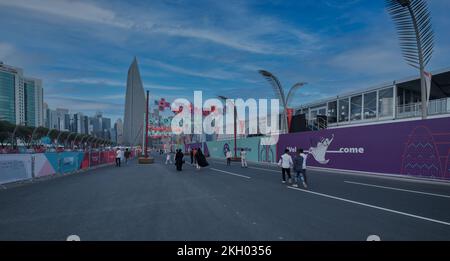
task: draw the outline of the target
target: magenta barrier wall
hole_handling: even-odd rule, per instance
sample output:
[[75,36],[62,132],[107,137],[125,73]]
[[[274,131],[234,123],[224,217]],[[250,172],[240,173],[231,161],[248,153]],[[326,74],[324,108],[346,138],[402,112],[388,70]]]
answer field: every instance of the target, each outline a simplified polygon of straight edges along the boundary
[[450,117],[437,119],[421,120],[341,128],[281,135],[277,147],[277,159],[286,147],[293,153],[299,147],[309,152],[307,163],[310,166],[391,174],[399,174],[407,176],[421,177],[450,180]]

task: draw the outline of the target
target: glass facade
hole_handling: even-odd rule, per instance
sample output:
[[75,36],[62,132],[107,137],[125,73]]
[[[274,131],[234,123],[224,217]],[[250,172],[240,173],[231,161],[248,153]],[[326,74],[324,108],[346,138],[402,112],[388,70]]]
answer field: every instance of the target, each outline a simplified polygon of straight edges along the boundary
[[0,71],[0,120],[5,120],[14,123],[16,122],[15,111],[15,75],[11,73]]
[[25,97],[25,121],[27,126],[36,126],[36,110],[35,112],[36,104],[36,90],[34,81],[25,81],[24,83]]
[[350,105],[351,110],[351,114],[350,117],[352,121],[359,120],[363,119],[362,118],[362,95],[357,95],[359,96],[355,96],[351,97],[350,102],[351,100],[351,107]]
[[337,101],[333,101],[328,103],[328,123],[337,123]]
[[393,117],[393,96],[394,96],[392,87],[384,89],[378,91],[378,114],[379,118],[386,117]]
[[364,94],[364,119],[373,119],[377,117],[377,92],[375,91],[373,92],[372,92]]
[[343,99],[339,99],[338,108],[338,112],[339,116],[338,118],[339,122],[348,122],[349,120],[349,98],[345,98]]

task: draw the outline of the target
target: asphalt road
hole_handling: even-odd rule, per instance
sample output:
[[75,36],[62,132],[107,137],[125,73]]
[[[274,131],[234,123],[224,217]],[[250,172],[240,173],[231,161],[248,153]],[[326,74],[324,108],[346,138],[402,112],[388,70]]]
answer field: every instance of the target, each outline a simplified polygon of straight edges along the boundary
[[6,189],[0,190],[0,240],[65,240],[70,235],[77,235],[83,240],[348,240],[365,241],[369,235],[377,235],[383,240],[450,240],[450,185],[445,185],[315,171],[309,171],[308,175],[310,186],[307,190],[294,188],[281,183],[281,173],[276,167],[254,164],[243,170],[237,162],[227,167],[222,160],[209,160],[210,166],[199,171],[186,163],[182,172],[177,172],[174,165],[164,165],[162,158],[157,157],[155,165],[138,165],[134,162],[121,168],[109,167]]

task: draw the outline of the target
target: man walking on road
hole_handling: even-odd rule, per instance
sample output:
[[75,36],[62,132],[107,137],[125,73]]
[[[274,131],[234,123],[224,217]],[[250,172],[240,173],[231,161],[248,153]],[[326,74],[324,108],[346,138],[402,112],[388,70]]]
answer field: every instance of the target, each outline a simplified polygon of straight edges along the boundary
[[296,172],[295,179],[295,184],[293,184],[294,187],[298,187],[298,181],[299,177],[301,178],[304,188],[307,188],[306,177],[306,163],[307,155],[303,153],[303,149],[299,149],[298,154],[294,159],[294,171]]
[[243,168],[247,168],[248,166],[246,158],[247,152],[248,151],[245,151],[242,147],[241,149],[240,155],[241,159],[241,167]]
[[165,164],[167,165],[168,164],[172,164],[171,158],[171,154],[170,151],[167,151]]
[[116,153],[116,167],[120,167],[121,165],[121,154],[122,156],[120,148],[117,148]]
[[286,183],[286,173],[289,179],[289,183],[291,183],[292,179],[291,178],[290,169],[293,164],[292,157],[288,154],[289,150],[285,148],[285,152],[281,157],[278,163],[278,164],[282,169],[282,183]]

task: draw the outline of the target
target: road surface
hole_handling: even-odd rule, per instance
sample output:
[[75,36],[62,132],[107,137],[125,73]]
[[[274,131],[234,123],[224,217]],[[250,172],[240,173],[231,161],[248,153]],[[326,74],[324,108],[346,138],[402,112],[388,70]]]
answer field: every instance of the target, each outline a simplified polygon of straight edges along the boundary
[[307,190],[294,188],[281,183],[281,175],[277,167],[251,163],[247,169],[242,169],[236,161],[227,167],[224,160],[209,159],[210,166],[199,171],[186,163],[182,172],[177,172],[174,165],[164,165],[162,157],[156,156],[156,163],[152,165],[139,165],[133,162],[128,166],[117,168],[112,166],[81,173],[0,190],[0,240],[65,240],[70,235],[76,235],[82,240],[307,240],[349,240],[364,241],[372,234],[383,240],[450,240],[450,185],[435,184],[316,171],[309,171],[308,175],[310,186]]

